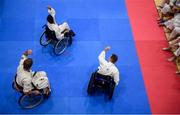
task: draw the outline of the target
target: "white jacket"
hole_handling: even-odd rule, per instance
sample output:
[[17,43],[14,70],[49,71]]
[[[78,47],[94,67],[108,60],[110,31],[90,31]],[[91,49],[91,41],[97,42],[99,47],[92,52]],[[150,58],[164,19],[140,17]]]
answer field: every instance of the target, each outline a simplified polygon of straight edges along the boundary
[[103,75],[107,75],[113,77],[114,78],[114,82],[115,82],[117,86],[119,82],[119,71],[116,66],[112,63],[105,60],[105,51],[102,51],[99,56],[99,58],[98,56],[100,66],[97,68],[99,69],[98,72],[99,73]]

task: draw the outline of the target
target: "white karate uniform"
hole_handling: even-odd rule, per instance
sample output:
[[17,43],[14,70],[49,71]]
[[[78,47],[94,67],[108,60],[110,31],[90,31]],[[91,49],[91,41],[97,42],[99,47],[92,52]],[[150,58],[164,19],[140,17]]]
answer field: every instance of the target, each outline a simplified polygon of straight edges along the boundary
[[17,69],[17,74],[16,81],[19,86],[23,87],[23,92],[26,93],[32,90],[33,88],[32,84],[31,83],[32,78],[33,74],[33,73],[31,69],[30,72],[24,70],[23,65],[24,62],[27,58],[28,57],[24,55],[23,54],[19,63],[19,65]]
[[169,4],[165,3],[162,9],[161,10],[161,11],[164,15],[170,12],[172,12],[172,10]]
[[174,52],[174,54],[176,57],[180,56],[180,41],[178,44],[179,48]]
[[170,0],[169,5],[174,6],[174,5],[177,0]]
[[179,35],[180,35],[180,27],[175,27],[171,33],[170,35],[170,39],[173,38],[174,38]]
[[48,78],[46,72],[42,71],[38,71],[40,72],[37,72],[35,76],[32,78],[32,82],[34,86],[38,89],[44,89],[48,87],[49,89],[50,87],[50,86]]
[[53,17],[55,23],[54,24],[50,24],[48,21],[47,24],[48,28],[52,31],[55,31],[56,37],[57,39],[62,40],[64,38],[64,34],[61,33],[65,30],[65,29],[70,30],[70,28],[68,24],[67,23],[67,22],[62,23],[64,24],[58,25],[56,22],[55,16],[56,12],[52,7],[50,11],[50,9],[48,9],[48,13]]
[[55,24],[57,24],[56,21],[55,17],[56,11],[52,8],[50,9],[48,9],[48,13],[53,17]]
[[175,6],[180,8],[180,0],[170,0],[169,4],[165,3],[162,9],[161,10],[162,13],[165,14],[173,12],[172,11],[172,7]]
[[180,27],[180,13],[176,13],[178,14],[175,14],[174,18],[171,19],[165,22],[164,21],[164,25],[169,29],[172,30],[176,27]]
[[105,51],[102,51],[99,56],[99,58],[98,56],[100,66],[97,68],[99,69],[98,72],[99,73],[103,75],[106,75],[110,76],[114,78],[114,82],[115,82],[117,86],[119,82],[119,71],[115,65],[113,63],[106,61],[105,56]]
[[176,3],[176,5],[179,9],[180,7],[180,0],[177,0]]

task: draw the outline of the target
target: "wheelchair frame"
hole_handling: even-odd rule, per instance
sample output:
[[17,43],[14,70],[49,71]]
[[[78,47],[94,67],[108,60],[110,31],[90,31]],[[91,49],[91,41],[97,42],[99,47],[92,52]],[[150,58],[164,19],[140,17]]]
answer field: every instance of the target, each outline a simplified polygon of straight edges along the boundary
[[96,91],[97,87],[98,89],[102,89],[108,96],[109,101],[110,100],[112,99],[115,87],[115,83],[113,78],[110,76],[106,76],[102,75],[97,72],[96,72],[92,73],[92,74],[89,82],[87,91],[89,95],[93,95]]
[[[43,28],[45,28],[45,29],[42,34],[40,38],[40,43],[42,46],[46,46],[51,43],[54,44],[54,54],[59,55],[61,55],[66,49],[68,45],[70,38],[72,41],[72,36],[63,38],[62,40],[58,40],[56,37],[55,32],[50,30],[47,26],[48,25],[44,25]],[[46,40],[45,41],[45,42],[42,41]]]
[[[24,109],[30,109],[35,107],[39,105],[44,101],[44,97],[42,93],[40,92],[41,93],[34,95],[36,94],[31,93],[33,94],[29,94],[27,95],[23,93],[22,89],[19,89],[19,88],[15,80],[16,80],[16,76],[15,75],[15,79],[12,84],[12,88],[17,91],[21,93],[22,94],[19,99],[18,102],[19,106]],[[26,101],[30,103],[27,103],[27,106],[25,103]]]

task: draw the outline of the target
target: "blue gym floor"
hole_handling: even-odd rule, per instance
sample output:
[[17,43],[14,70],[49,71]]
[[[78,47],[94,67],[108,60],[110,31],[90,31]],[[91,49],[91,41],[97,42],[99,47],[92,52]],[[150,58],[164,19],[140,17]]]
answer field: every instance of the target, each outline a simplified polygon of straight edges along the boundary
[[[134,42],[132,35],[128,17],[124,0],[0,0],[0,48],[1,52],[0,57],[0,103],[0,113],[55,113],[64,113],[68,114],[73,113],[104,113],[108,114],[113,113],[151,113],[144,85]],[[25,110],[20,108],[17,102],[20,94],[13,90],[11,86],[21,54],[27,49],[32,49],[33,53],[32,57],[34,61],[33,70],[43,70],[47,72],[52,88],[52,94],[50,98],[39,106],[29,110]],[[91,73],[97,69],[98,65],[97,57],[101,51],[106,46],[111,46],[111,49],[107,55],[109,57],[111,53],[115,53],[120,57],[117,66],[120,71],[120,84],[116,87],[112,101],[105,100],[104,95],[99,94],[95,96],[88,96],[86,92]],[[46,6],[50,5],[56,9],[56,13],[57,22],[60,23],[67,21],[76,34],[72,45],[67,49],[63,55],[59,56],[55,56],[52,52],[52,47],[50,46],[43,48],[39,43],[39,38],[43,30],[42,27],[46,22],[47,11]]]

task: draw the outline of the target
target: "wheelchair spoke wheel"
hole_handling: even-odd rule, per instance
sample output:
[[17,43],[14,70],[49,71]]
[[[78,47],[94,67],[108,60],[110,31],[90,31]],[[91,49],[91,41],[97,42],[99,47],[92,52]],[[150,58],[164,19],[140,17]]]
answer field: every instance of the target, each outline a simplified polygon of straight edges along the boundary
[[93,73],[90,79],[88,86],[87,92],[90,96],[91,95],[94,93],[94,81],[95,83],[94,78],[95,78],[94,73]]
[[68,45],[68,39],[66,38],[63,39],[57,42],[54,48],[54,53],[57,55],[59,55],[63,53],[66,49]]
[[109,92],[109,100],[111,100],[112,99],[115,87],[115,84],[110,84],[108,94]]
[[12,85],[12,89],[16,90],[15,86],[15,82],[13,81]]
[[15,87],[16,83],[15,85],[17,75],[17,73],[14,78],[15,78],[12,84],[12,89],[16,90],[16,85]]
[[33,108],[39,105],[39,103],[40,105],[43,100],[43,95],[41,93],[37,95],[33,94],[27,95],[22,95],[19,100],[19,105],[23,108],[24,108],[28,109]]
[[41,36],[40,39],[40,44],[43,46],[47,46],[51,41],[51,39],[47,38],[45,32],[46,31],[44,31]]

